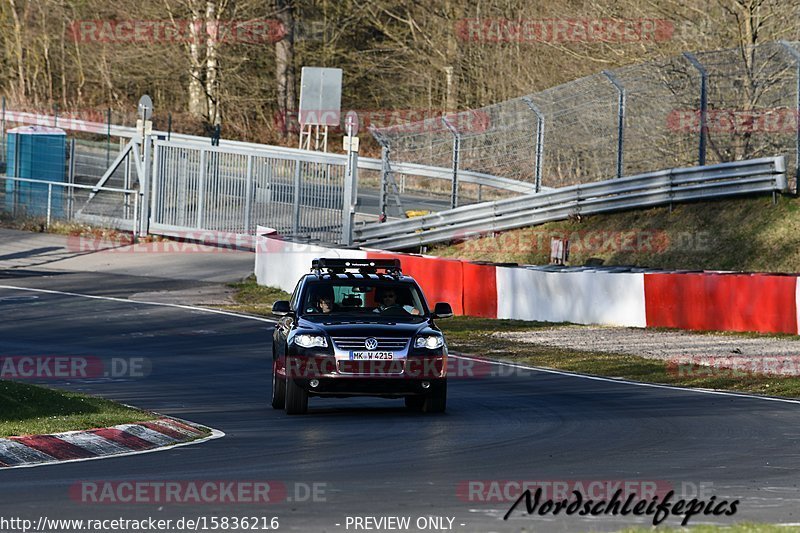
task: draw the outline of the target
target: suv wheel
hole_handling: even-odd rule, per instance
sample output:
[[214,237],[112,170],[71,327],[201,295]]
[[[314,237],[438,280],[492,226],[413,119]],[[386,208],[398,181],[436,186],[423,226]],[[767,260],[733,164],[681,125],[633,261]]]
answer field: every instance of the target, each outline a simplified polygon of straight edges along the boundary
[[274,409],[284,409],[286,398],[286,381],[278,375],[275,369],[276,365],[277,364],[273,363],[272,386],[272,391],[271,404]]
[[440,382],[433,382],[431,388],[431,392],[425,396],[423,411],[427,413],[443,413],[446,409],[447,387],[447,381],[442,381]]
[[285,410],[288,415],[304,414],[307,412],[308,402],[308,392],[304,389],[296,384],[293,379],[287,377],[285,384]]
[[446,411],[447,384],[446,381],[432,383],[430,392],[425,395],[417,396],[406,396],[404,400],[407,408],[412,411],[430,413],[441,413]]
[[425,396],[407,396],[404,398],[406,407],[410,410],[416,412],[421,412],[423,408],[426,398]]

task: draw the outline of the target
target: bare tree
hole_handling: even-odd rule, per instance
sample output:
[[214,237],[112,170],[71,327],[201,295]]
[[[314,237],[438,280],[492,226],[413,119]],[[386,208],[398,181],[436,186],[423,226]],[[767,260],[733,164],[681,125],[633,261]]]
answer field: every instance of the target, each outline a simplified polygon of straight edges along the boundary
[[281,120],[283,136],[287,134],[286,126],[289,113],[295,110],[297,105],[296,90],[295,45],[295,9],[293,0],[276,0],[275,4],[277,19],[282,27],[283,37],[275,43],[275,76],[277,92],[277,110]]

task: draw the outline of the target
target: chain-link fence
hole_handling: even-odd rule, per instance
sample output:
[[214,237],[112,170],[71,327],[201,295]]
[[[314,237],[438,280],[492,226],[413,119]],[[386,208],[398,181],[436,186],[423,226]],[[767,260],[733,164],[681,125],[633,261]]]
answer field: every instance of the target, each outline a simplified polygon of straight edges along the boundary
[[[470,170],[537,184],[541,188],[554,188],[677,167],[726,162],[767,156],[786,155],[788,168],[796,170],[800,136],[797,111],[800,106],[800,43],[772,42],[757,46],[683,55],[607,71],[509,101],[445,117],[447,125],[439,118],[374,130],[376,138],[387,146],[390,161],[442,166],[457,165],[458,170]],[[474,200],[459,190],[459,204]]]
[[94,226],[123,229],[135,232],[135,222],[138,213],[139,193],[134,190],[103,187],[99,188],[83,185],[45,181],[33,179],[0,176],[0,220],[14,221],[18,224],[27,224],[46,228],[55,222],[86,224]]
[[[67,134],[66,141],[68,182],[80,184],[96,184],[124,148],[129,139],[114,134],[115,129],[121,127],[135,127],[137,118],[135,109],[127,112],[109,109],[62,110],[57,106],[50,108],[11,107],[6,101],[5,97],[0,97],[0,174],[5,174],[7,165],[7,140],[9,132],[18,126],[28,126],[33,124],[49,128],[63,128]],[[118,168],[106,183],[109,187],[129,188],[132,184],[130,162]],[[167,134],[171,133],[171,113],[165,121]]]

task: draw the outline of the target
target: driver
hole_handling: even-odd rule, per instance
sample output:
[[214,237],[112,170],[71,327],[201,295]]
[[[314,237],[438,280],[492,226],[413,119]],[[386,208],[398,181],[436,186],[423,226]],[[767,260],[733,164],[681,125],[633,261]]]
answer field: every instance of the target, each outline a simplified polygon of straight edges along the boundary
[[305,312],[312,313],[319,313],[328,314],[334,311],[334,304],[333,291],[321,289],[309,299],[308,306]]
[[317,300],[316,306],[320,313],[326,314],[331,313],[333,309],[333,300],[331,296],[325,295],[320,295]]
[[380,313],[391,308],[401,308],[411,315],[419,315],[420,311],[413,306],[409,305],[400,305],[397,301],[397,294],[394,288],[388,288],[384,289],[376,295],[376,299],[380,301],[380,305],[373,312]]

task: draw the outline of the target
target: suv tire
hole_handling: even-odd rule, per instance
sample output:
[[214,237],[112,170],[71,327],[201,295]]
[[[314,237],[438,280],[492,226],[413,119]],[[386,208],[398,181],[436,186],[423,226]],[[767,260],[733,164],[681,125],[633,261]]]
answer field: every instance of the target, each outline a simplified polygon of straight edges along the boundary
[[273,362],[272,387],[272,391],[271,404],[274,409],[284,409],[286,401],[286,381],[278,375],[275,369],[276,364]]
[[304,389],[296,384],[293,379],[287,377],[285,384],[285,410],[288,415],[293,415],[304,414],[307,412],[308,402],[308,392]]

